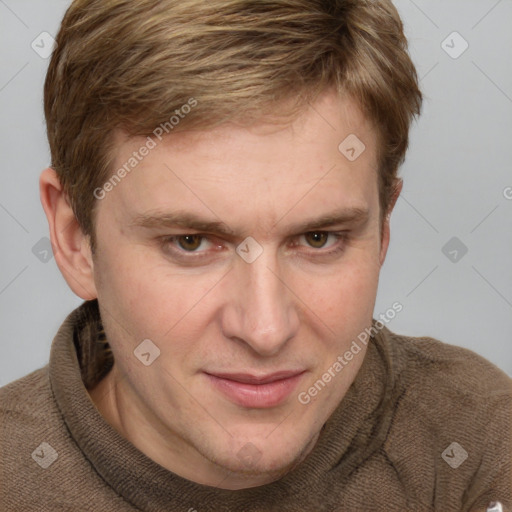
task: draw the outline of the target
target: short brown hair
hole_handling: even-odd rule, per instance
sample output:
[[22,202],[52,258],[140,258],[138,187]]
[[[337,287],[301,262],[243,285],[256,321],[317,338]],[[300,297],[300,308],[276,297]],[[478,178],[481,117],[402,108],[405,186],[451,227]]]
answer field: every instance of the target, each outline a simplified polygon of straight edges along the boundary
[[90,235],[94,246],[94,211],[97,200],[92,193],[113,173],[114,133],[120,129],[131,135],[150,135],[157,126],[167,122],[176,110],[195,97],[196,107],[175,127],[175,131],[188,127],[209,128],[228,120],[256,121],[286,102],[291,113],[298,112],[328,88],[334,87],[342,94],[349,94],[377,129],[379,137],[378,158],[381,213],[387,211],[399,168],[405,157],[411,120],[420,113],[422,100],[415,68],[407,52],[407,43],[399,15],[390,0],[75,0],[66,12],[58,35],[45,82],[44,103],[52,162],[84,233]]

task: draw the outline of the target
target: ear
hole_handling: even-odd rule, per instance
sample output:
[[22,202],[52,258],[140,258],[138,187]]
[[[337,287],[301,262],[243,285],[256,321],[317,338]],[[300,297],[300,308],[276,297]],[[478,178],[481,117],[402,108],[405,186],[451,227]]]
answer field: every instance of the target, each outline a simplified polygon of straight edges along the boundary
[[381,266],[382,266],[385,260],[390,240],[390,220],[391,214],[399,197],[403,187],[403,179],[397,178],[395,182],[393,193],[389,204],[387,212],[384,212],[385,216],[382,227],[381,245],[379,261]]
[[98,297],[94,282],[93,263],[89,241],[89,237],[84,235],[70,205],[68,197],[63,190],[56,172],[51,168],[47,168],[41,174],[39,183],[40,187],[40,199],[48,221],[51,241],[55,259],[60,270],[67,283],[74,293],[85,300],[92,300]]

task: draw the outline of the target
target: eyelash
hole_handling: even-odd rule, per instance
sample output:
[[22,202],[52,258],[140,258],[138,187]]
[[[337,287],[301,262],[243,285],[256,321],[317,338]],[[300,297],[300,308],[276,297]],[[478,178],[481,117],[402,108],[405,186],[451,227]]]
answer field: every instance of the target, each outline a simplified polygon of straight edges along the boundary
[[[208,240],[208,235],[197,233],[188,233],[184,234],[163,237],[161,240],[162,249],[171,256],[191,262],[192,261],[209,257],[208,251],[187,251],[183,249],[170,248],[180,237],[191,236],[199,236],[202,240]],[[311,231],[298,236],[297,238],[310,234],[324,234],[328,236],[332,236],[336,238],[336,242],[327,250],[317,249],[311,248],[309,255],[316,257],[327,257],[334,256],[341,253],[345,250],[348,237],[347,232]],[[298,244],[294,244],[293,247],[298,247]],[[217,248],[220,244],[216,244]]]

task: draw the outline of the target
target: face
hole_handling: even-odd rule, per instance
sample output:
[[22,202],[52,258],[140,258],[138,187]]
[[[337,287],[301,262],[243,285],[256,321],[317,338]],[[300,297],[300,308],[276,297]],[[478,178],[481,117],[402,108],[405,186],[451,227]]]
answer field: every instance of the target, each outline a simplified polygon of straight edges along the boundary
[[[364,328],[371,325],[379,274],[387,246],[382,238],[376,165],[376,134],[352,102],[327,92],[295,121],[285,126],[262,124],[248,128],[228,124],[208,131],[178,132],[159,144],[98,203],[96,222],[97,250],[93,260],[93,279],[105,328],[116,362],[108,378],[115,379],[120,430],[157,462],[189,479],[226,488],[250,487],[279,477],[310,452],[324,423],[341,401],[363,362],[365,347],[339,368],[336,364]],[[147,139],[120,140],[114,169],[122,167]],[[367,146],[356,160],[350,146],[344,154],[337,146],[353,133]]]

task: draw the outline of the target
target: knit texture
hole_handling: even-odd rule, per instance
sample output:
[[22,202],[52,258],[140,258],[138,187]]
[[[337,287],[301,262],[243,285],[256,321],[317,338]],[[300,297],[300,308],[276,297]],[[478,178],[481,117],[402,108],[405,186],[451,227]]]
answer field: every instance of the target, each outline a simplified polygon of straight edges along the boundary
[[89,301],[70,313],[51,344],[50,364],[0,389],[0,510],[4,512],[21,511],[87,511],[280,512],[374,511],[397,512],[484,512],[491,502],[500,501],[504,511],[512,511],[512,381],[506,374],[476,353],[432,339],[400,336],[383,327],[370,341],[361,369],[341,403],[323,427],[317,443],[306,459],[280,480],[257,488],[230,491],[197,484],[170,472],[144,455],[105,421],[86,392],[111,369],[113,360],[102,330],[97,301]]

